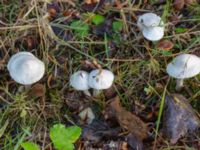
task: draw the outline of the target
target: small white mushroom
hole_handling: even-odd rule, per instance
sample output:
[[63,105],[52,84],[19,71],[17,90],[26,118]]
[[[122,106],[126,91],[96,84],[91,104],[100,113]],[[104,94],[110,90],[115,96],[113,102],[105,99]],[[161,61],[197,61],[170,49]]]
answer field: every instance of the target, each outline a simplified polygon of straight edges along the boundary
[[145,14],[144,14],[140,16],[139,17],[137,23],[138,26],[142,32],[143,36],[148,40],[153,41],[157,41],[163,38],[164,34],[164,23],[161,19],[160,17],[153,13],[147,13]]
[[45,70],[45,68],[44,63],[34,56],[32,53],[28,52],[18,52],[18,53],[12,56],[9,61],[7,65],[7,67],[11,77],[17,82],[24,85],[30,85],[38,81],[43,77]]
[[86,108],[79,113],[79,117],[82,118],[80,119],[87,122],[87,124],[91,124],[92,122],[95,118],[95,116],[91,108],[89,107],[87,108]]
[[187,78],[191,78],[191,77],[195,76],[200,73],[200,58],[195,55],[191,54],[182,54],[178,56],[169,64],[168,63],[167,69],[167,73],[171,76],[177,79],[176,90],[180,90],[183,86],[183,80]]
[[89,75],[89,86],[94,89],[94,91],[93,95],[95,96],[99,94],[100,90],[107,89],[111,87],[114,80],[114,75],[111,71],[104,69],[95,69],[97,70],[93,70]]
[[86,94],[87,96],[91,96],[91,95],[89,91],[89,87],[90,88],[88,84],[89,74],[88,72],[84,71],[80,70],[82,71],[78,71],[73,74],[70,78],[70,85],[75,89],[81,91],[85,92],[83,93]]

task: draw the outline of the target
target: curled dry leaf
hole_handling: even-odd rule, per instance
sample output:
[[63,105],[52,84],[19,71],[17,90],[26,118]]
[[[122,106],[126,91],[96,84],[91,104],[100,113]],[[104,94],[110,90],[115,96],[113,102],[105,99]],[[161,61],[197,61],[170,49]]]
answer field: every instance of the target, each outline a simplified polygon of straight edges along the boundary
[[173,4],[173,8],[178,11],[182,10],[185,4],[185,1],[183,0],[174,0]]
[[42,84],[36,83],[38,84],[33,85],[33,87],[31,89],[31,95],[37,97],[43,97],[45,94],[46,90],[44,85]]
[[163,40],[159,42],[158,41],[157,47],[156,45],[157,49],[164,50],[171,50],[172,49],[174,45],[171,41],[167,40]]
[[180,138],[185,136],[189,133],[193,133],[194,131],[200,127],[200,121],[193,109],[185,97],[179,94],[173,94],[170,96],[166,96],[165,101],[165,109],[163,119],[163,134],[170,138],[170,142],[173,144],[175,144]]
[[119,123],[121,127],[131,132],[137,139],[142,140],[146,138],[147,136],[148,129],[146,124],[138,117],[130,112],[125,110],[125,109],[121,107],[119,97],[114,97],[109,104],[110,109],[112,110]]

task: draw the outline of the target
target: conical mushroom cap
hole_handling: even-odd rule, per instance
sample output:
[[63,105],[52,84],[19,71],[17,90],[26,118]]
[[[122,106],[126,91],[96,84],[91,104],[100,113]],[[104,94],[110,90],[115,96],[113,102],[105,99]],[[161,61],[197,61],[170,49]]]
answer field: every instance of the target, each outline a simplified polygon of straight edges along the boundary
[[147,13],[143,15],[138,18],[138,22],[137,23],[138,27],[142,30],[143,36],[148,40],[153,41],[157,41],[163,38],[164,34],[164,24],[160,17],[153,13]]
[[186,78],[190,78],[194,76],[195,76],[200,73],[200,58],[195,55],[189,54],[182,54],[178,56],[169,64],[168,63],[167,69],[167,73],[171,76],[175,78],[182,79]]
[[111,87],[114,80],[114,75],[111,71],[103,69],[104,70],[97,69],[95,70],[93,70],[89,75],[89,86],[94,89],[100,90],[103,89],[107,89]]
[[88,73],[85,71],[78,71],[74,73],[70,78],[70,84],[74,89],[82,91],[90,89],[89,88],[88,81],[89,77],[89,73]]
[[20,52],[12,56],[8,63],[7,67],[11,77],[17,82],[24,85],[29,85],[34,83],[38,81],[43,77],[45,70],[44,63],[37,58],[32,54],[28,52]]

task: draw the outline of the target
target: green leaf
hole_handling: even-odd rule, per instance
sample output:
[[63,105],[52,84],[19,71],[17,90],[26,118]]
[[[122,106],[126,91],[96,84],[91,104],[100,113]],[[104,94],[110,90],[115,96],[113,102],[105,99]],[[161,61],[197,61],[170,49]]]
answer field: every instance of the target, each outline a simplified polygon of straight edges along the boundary
[[22,148],[25,150],[40,150],[39,146],[35,144],[32,142],[25,142],[21,144]]
[[105,17],[101,15],[97,14],[92,17],[92,21],[95,25],[99,25],[99,24],[104,22],[105,21]]
[[74,21],[70,24],[71,29],[73,29],[76,35],[80,37],[83,37],[88,35],[89,31],[89,25],[86,23],[82,21],[78,20]]
[[74,144],[81,134],[81,128],[80,128],[77,126],[72,126],[67,128],[62,124],[57,124],[53,126],[50,130],[50,137],[54,145],[57,150],[73,150],[74,148],[73,142]]
[[118,32],[122,30],[123,26],[123,22],[119,21],[114,21],[112,25],[112,27],[114,31],[114,32]]
[[187,28],[177,27],[176,29],[175,27],[175,32],[178,33],[183,33],[187,31],[188,29]]
[[73,126],[66,128],[66,131],[69,137],[69,141],[72,143],[76,142],[80,136],[81,134],[81,128],[80,128],[76,126]]

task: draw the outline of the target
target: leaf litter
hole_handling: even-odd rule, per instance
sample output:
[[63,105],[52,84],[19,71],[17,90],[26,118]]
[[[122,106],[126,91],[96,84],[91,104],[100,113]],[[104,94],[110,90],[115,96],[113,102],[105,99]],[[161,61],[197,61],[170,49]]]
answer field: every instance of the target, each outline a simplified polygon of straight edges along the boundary
[[196,113],[185,97],[179,94],[172,94],[168,96],[166,96],[165,101],[165,109],[163,119],[163,134],[169,138],[171,143],[174,144],[181,138],[188,135],[189,133],[191,134],[195,132],[200,126],[200,120]]

